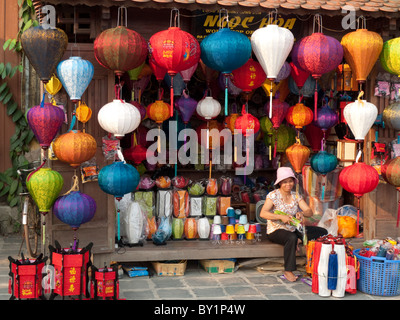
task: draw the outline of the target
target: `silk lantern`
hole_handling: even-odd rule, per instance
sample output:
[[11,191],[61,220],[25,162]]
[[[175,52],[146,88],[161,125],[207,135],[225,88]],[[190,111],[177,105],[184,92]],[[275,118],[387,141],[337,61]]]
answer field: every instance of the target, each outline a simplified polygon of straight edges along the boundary
[[53,150],[56,156],[60,161],[68,163],[72,167],[76,169],[78,167],[84,162],[89,160],[95,156],[97,149],[97,143],[93,136],[87,133],[82,132],[79,130],[73,130],[61,135],[54,141],[53,146]]
[[[395,130],[396,131],[400,131],[400,102],[393,102],[384,108],[382,115],[382,119],[385,125],[386,125],[391,129]],[[400,137],[398,134],[398,144],[399,142]]]
[[68,44],[68,38],[66,34],[63,30],[56,28],[45,28],[40,25],[38,26],[29,28],[21,34],[21,42],[22,48],[30,63],[37,73],[40,79],[43,83],[47,83],[51,78],[55,71],[58,64],[63,56]]
[[301,89],[310,75],[310,73],[306,71],[302,70],[302,69],[292,62],[290,62],[291,69],[290,74],[299,89]]
[[322,149],[321,142],[322,142],[324,138],[328,137],[330,133],[330,129],[329,129],[324,133],[321,128],[320,128],[313,124],[315,123],[311,123],[305,127],[304,132],[307,140],[312,150],[312,151],[317,152],[321,150]]
[[[235,122],[239,115],[238,113],[233,113],[225,117],[224,123],[225,127],[229,129],[233,135],[235,132]],[[260,122],[261,124],[261,121]]]
[[150,54],[149,60],[149,64],[155,77],[158,82],[158,99],[161,99],[161,91],[162,93],[161,83],[163,80],[167,72],[167,71],[165,68],[161,67],[155,62],[153,57]]
[[[282,122],[285,118],[290,107],[289,104],[283,101],[283,102],[279,99],[273,99],[272,106],[273,110],[271,120],[274,129],[278,129]],[[270,103],[266,103],[264,106],[264,110],[266,114],[269,114]]]
[[275,80],[275,82],[279,83],[281,81],[286,79],[290,76],[291,72],[291,65],[286,61],[285,61],[281,68],[281,69],[278,74]]
[[41,105],[32,107],[27,113],[27,119],[29,126],[32,130],[42,149],[47,150],[51,143],[56,136],[62,125],[65,118],[65,115],[62,109],[50,103],[42,103]]
[[[317,21],[319,27],[318,30],[311,35],[303,38],[294,45],[291,56],[294,63],[302,69],[310,73],[314,79],[319,80],[322,75],[331,71],[335,70],[342,61],[343,57],[343,48],[338,40],[332,37],[324,35],[322,32],[322,18],[320,15],[316,15],[314,19],[314,26]],[[317,118],[317,112],[318,90],[317,85],[318,81],[316,81],[314,96],[314,117]]]
[[323,135],[323,136],[321,143],[325,145],[326,137],[326,131],[333,127],[338,123],[338,118],[339,120],[338,114],[334,111],[326,104],[326,105],[321,108],[318,112],[317,119],[313,122],[315,123],[313,124],[322,129]]
[[298,130],[311,123],[313,119],[313,113],[311,109],[300,102],[295,105],[289,108],[287,113],[286,116],[286,121],[290,124],[292,125]]
[[[381,167],[381,172],[382,176],[386,182],[393,186],[400,192],[400,159],[399,157],[395,157],[386,161]],[[396,227],[399,227],[400,217],[400,202],[399,200],[398,209]]]
[[385,41],[382,49],[379,59],[382,66],[387,72],[400,76],[400,37]]
[[294,170],[297,174],[301,173],[303,167],[307,161],[310,155],[310,149],[307,147],[301,144],[300,139],[296,138],[296,143],[292,145],[285,150],[287,156]]
[[94,68],[91,62],[82,58],[77,56],[73,56],[66,60],[60,62],[57,67],[57,73],[60,80],[63,86],[67,92],[72,102],[76,103],[80,100],[82,95],[87,88],[93,77],[94,72]]
[[76,109],[75,114],[76,112],[76,117],[78,120],[79,121],[85,124],[85,123],[89,121],[92,115],[92,111],[91,108],[88,107],[86,103],[79,103],[79,105]]
[[244,34],[231,30],[228,28],[221,28],[216,32],[209,35],[204,38],[201,43],[201,59],[204,64],[211,69],[219,71],[225,76],[225,116],[228,116],[228,77],[230,73],[239,68],[247,62],[251,56],[252,49],[250,41]]
[[121,25],[119,20],[121,8],[118,8],[118,14],[117,27],[104,30],[96,38],[94,42],[94,54],[97,61],[104,67],[113,71],[119,78],[126,72],[140,66],[145,60],[148,54],[148,48],[146,40],[137,32],[127,28],[127,14],[125,11],[125,26]]
[[341,43],[343,47],[345,60],[350,66],[351,70],[355,73],[356,79],[360,84],[365,82],[373,67],[378,59],[383,47],[383,39],[378,33],[370,31],[364,28],[362,29],[358,29],[343,36]]
[[280,27],[274,24],[270,24],[265,27],[260,28],[253,32],[251,39],[252,48],[258,60],[265,72],[271,84],[270,101],[270,110],[269,117],[272,118],[272,84],[277,77],[284,63],[292,49],[294,42],[294,37],[292,33],[289,29]]
[[62,84],[58,78],[57,78],[54,74],[49,81],[44,86],[46,91],[52,96],[53,96],[58,93],[61,89],[62,88]]
[[206,96],[198,102],[196,109],[197,114],[207,120],[210,120],[217,117],[220,114],[221,110],[221,105],[218,100],[217,100],[210,96]]
[[321,199],[324,200],[325,193],[326,179],[326,175],[337,167],[338,161],[336,156],[322,149],[322,150],[317,153],[311,157],[310,161],[310,165],[313,171],[317,173],[322,175],[322,186]]
[[195,218],[186,218],[184,224],[184,234],[186,239],[189,240],[198,238],[197,223]]
[[147,108],[147,114],[149,118],[157,123],[159,129],[158,148],[157,146],[158,152],[161,152],[161,124],[170,117],[170,106],[162,100],[158,100],[153,103],[150,104]]
[[358,201],[357,210],[357,236],[359,233],[359,219],[360,203],[360,199],[363,195],[372,191],[376,188],[379,182],[379,175],[376,169],[371,166],[361,162],[358,162],[358,156],[356,162],[356,163],[346,167],[340,172],[339,177],[339,182],[344,189],[349,192],[354,194]]
[[378,109],[374,104],[370,103],[365,100],[361,100],[361,96],[364,92],[361,92],[357,100],[349,104],[347,104],[343,110],[343,115],[355,138],[355,140],[364,140],[369,131],[373,125],[377,117],[378,113]]
[[194,36],[180,29],[179,24],[179,12],[176,8],[171,11],[171,21],[174,12],[177,12],[176,19],[177,23],[173,26],[171,25],[167,30],[159,31],[150,38],[149,43],[150,53],[156,64],[165,69],[166,69],[171,78],[170,100],[171,98],[170,107],[170,116],[173,117],[173,108],[174,104],[173,99],[173,80],[175,75],[181,71],[186,70],[199,62],[200,56],[200,45]]
[[296,134],[295,130],[291,127],[290,127],[283,124],[275,131],[274,129],[272,136],[265,135],[264,137],[264,141],[266,145],[271,145],[273,141],[275,141],[276,147],[276,152],[281,152],[279,153],[285,152],[286,148],[295,143]]
[[248,95],[252,91],[260,87],[266,79],[266,75],[260,63],[250,58],[246,63],[237,69],[232,71],[232,81],[235,86],[242,90]]
[[187,124],[196,110],[198,102],[194,99],[190,97],[186,91],[184,91],[182,96],[176,102],[176,106],[184,123]]
[[184,82],[187,84],[190,80],[196,70],[198,66],[198,62],[192,66],[185,70],[180,71],[180,73]]
[[112,102],[108,103],[101,108],[98,113],[98,121],[101,127],[106,131],[113,134],[116,138],[120,138],[136,129],[140,123],[141,119],[140,111],[135,107],[131,104],[119,99],[114,99]]
[[145,65],[145,61],[143,61],[143,63],[137,67],[128,71],[128,74],[131,81],[137,81],[141,72]]
[[71,228],[75,231],[83,224],[90,221],[93,218],[96,211],[96,203],[94,199],[88,195],[80,192],[81,191],[73,191],[69,193],[58,198],[55,202],[53,206],[53,212],[56,217],[61,221],[71,226]]
[[147,157],[147,148],[142,145],[138,144],[136,145],[131,147],[131,148],[123,150],[123,155],[126,160],[132,161],[137,165],[143,162]]
[[207,217],[202,217],[204,218],[199,218],[197,221],[197,228],[198,234],[200,239],[208,239],[208,236],[209,238],[211,228],[210,223]]

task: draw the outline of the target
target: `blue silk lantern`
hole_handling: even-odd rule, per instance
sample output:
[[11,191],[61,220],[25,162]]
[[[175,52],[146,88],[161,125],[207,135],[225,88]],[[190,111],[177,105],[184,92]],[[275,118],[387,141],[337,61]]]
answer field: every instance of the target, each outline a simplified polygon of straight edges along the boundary
[[244,34],[231,30],[228,28],[221,28],[220,30],[204,38],[200,44],[201,52],[201,59],[206,66],[214,70],[220,71],[225,77],[225,115],[228,116],[228,77],[231,72],[245,64],[249,59],[251,57],[252,49],[250,40]]
[[[113,195],[118,202],[117,215],[117,221],[118,231],[117,236],[120,241],[120,212],[119,205],[120,201],[125,194],[135,191],[139,183],[140,177],[139,173],[132,165],[128,164],[124,161],[118,161],[104,167],[100,171],[98,177],[98,182],[101,190],[108,194]],[[122,153],[118,152],[120,159],[123,159]]]
[[96,204],[94,199],[88,195],[84,194],[79,191],[73,191],[68,194],[62,196],[57,199],[54,204],[53,208],[53,212],[58,219],[67,224],[75,231],[83,224],[89,221],[93,218],[96,211]]
[[82,58],[77,56],[73,56],[66,60],[60,62],[57,67],[57,73],[60,80],[63,86],[66,90],[69,96],[71,101],[74,103],[78,102],[91,81],[93,77],[94,72],[94,68],[91,62]]
[[313,171],[317,173],[322,175],[323,180],[322,184],[322,188],[321,199],[324,200],[326,175],[335,169],[338,163],[337,157],[334,155],[324,150],[321,150],[316,154],[311,157],[310,161],[310,165]]

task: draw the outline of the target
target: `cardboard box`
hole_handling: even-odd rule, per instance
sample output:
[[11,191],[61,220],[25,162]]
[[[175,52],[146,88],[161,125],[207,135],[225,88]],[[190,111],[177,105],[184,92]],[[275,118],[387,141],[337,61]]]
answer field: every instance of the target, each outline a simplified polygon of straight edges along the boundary
[[200,260],[200,263],[204,270],[208,272],[209,273],[233,273],[235,270],[235,265],[236,259],[226,259],[221,260]]
[[184,275],[186,269],[187,263],[186,259],[183,261],[174,263],[172,262],[152,262],[153,267],[156,273],[156,275],[161,276],[177,276]]

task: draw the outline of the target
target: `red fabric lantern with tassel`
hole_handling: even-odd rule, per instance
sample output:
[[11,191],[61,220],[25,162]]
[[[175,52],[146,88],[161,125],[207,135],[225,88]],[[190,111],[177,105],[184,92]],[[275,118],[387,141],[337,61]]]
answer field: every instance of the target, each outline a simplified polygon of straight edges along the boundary
[[313,114],[312,110],[303,104],[302,103],[298,103],[294,106],[290,107],[286,115],[286,119],[288,123],[292,124],[296,129],[300,129],[306,126],[312,122],[313,118]]
[[[384,180],[393,186],[400,192],[400,157],[396,157],[385,162],[381,167],[381,173]],[[396,227],[399,227],[400,217],[400,200],[398,206],[398,211]]]
[[146,160],[147,148],[139,144],[135,146],[132,146],[131,148],[123,150],[123,155],[126,160],[132,161],[136,164],[139,164],[145,160]]
[[260,87],[266,79],[266,75],[261,65],[256,61],[250,58],[244,65],[237,69],[232,72],[232,81],[235,86],[242,90],[246,93],[248,93]]
[[377,186],[379,182],[379,175],[376,169],[371,166],[361,162],[356,162],[354,164],[344,168],[341,172],[339,176],[339,181],[342,187],[347,191],[354,194],[358,200],[357,223],[357,236],[359,233],[359,218],[360,198],[366,193],[373,191]]
[[[242,134],[246,137],[252,134],[256,134],[260,129],[260,123],[258,119],[252,115],[246,112],[244,104],[242,110],[242,115],[236,119],[235,124],[235,128],[236,130],[240,130]],[[248,130],[253,130],[253,132],[252,132]]]

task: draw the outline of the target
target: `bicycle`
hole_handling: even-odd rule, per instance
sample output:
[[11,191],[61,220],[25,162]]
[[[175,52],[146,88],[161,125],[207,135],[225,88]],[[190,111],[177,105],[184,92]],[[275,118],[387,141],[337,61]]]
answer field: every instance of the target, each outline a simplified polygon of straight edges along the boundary
[[34,201],[30,195],[27,189],[26,184],[26,179],[30,173],[37,169],[37,165],[40,165],[40,161],[34,161],[36,162],[29,163],[27,168],[21,168],[17,170],[17,172],[21,181],[22,185],[23,192],[19,193],[20,198],[21,196],[22,215],[23,235],[23,239],[21,244],[20,253],[24,241],[25,241],[28,254],[33,258],[38,257],[39,241],[41,234],[41,217],[37,207]]

